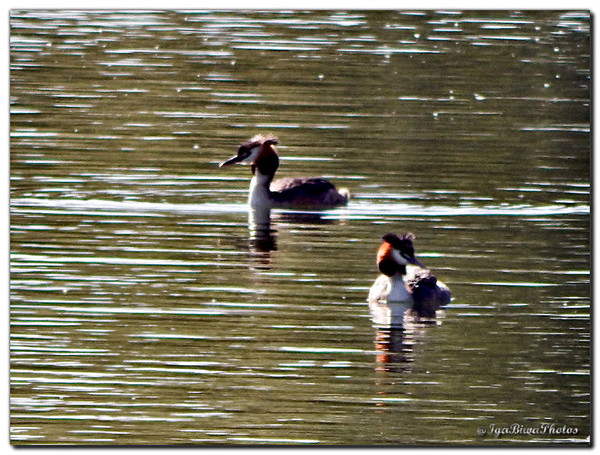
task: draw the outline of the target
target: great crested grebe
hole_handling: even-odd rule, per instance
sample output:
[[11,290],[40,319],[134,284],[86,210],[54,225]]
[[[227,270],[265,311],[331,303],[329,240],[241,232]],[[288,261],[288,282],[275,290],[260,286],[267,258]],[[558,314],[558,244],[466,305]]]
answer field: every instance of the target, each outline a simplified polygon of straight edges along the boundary
[[332,183],[322,178],[285,178],[272,181],[279,164],[279,157],[274,146],[278,141],[276,137],[269,135],[256,135],[246,142],[240,145],[236,155],[220,164],[221,167],[233,164],[251,164],[253,176],[251,181],[248,201],[251,208],[256,209],[269,209],[274,207],[287,208],[328,208],[347,204],[349,197],[349,192],[344,189],[338,191]]
[[390,233],[381,236],[383,241],[377,252],[377,265],[382,274],[371,287],[368,298],[374,321],[378,325],[402,326],[404,315],[408,310],[411,314],[420,317],[434,317],[437,309],[450,302],[450,291],[447,286],[438,280],[415,256],[413,244],[415,237],[412,233],[407,233],[400,236]]

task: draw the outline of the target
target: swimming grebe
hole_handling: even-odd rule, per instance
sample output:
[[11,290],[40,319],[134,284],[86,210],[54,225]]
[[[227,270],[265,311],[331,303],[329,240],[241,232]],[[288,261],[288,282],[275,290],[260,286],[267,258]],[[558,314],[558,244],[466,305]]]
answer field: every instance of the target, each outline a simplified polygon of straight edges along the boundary
[[349,197],[349,192],[344,189],[338,191],[333,184],[322,178],[285,178],[272,181],[279,164],[279,157],[274,146],[278,141],[276,137],[270,136],[256,135],[239,147],[236,155],[220,164],[221,167],[233,164],[251,164],[253,176],[250,185],[250,191],[248,201],[251,208],[258,209],[269,209],[273,207],[298,208],[328,208],[347,204]]
[[415,237],[411,232],[399,236],[389,233],[382,237],[383,242],[377,253],[377,265],[382,274],[377,279],[370,290],[368,298],[374,321],[378,325],[402,326],[404,315],[407,310],[412,314],[419,317],[434,317],[436,312],[441,306],[450,302],[450,291],[447,286],[438,280],[415,256],[413,244]]

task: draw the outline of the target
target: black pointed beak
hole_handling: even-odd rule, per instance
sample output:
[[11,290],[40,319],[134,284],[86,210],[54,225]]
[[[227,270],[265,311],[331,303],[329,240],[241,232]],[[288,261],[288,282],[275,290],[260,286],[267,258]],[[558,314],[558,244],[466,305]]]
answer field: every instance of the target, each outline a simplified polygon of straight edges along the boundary
[[220,168],[226,166],[230,165],[235,164],[241,161],[245,158],[243,155],[236,155],[232,157],[225,161],[220,163],[219,166]]
[[426,268],[424,264],[419,261],[416,257],[412,257],[414,258],[407,258],[409,262],[410,263],[417,266],[422,268]]

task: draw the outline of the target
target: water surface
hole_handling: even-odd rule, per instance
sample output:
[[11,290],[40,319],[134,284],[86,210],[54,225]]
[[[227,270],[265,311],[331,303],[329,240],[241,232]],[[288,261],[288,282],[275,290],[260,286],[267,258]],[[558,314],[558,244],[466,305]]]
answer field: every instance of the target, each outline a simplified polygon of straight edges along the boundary
[[[11,443],[16,444],[461,444],[581,444],[590,440],[590,19],[589,12],[426,11],[123,11],[12,10],[10,19],[11,333]],[[454,299],[434,324],[409,324],[403,333],[374,329],[365,299],[376,274],[375,255],[382,233],[414,231],[418,256],[452,289]],[[248,167],[217,168],[245,139],[260,132],[279,136],[280,176],[323,175],[353,194],[348,207],[318,212],[273,211],[268,232],[250,230],[245,202],[250,175]],[[490,428],[516,425],[528,428],[567,427],[570,433],[504,434],[496,438]]]

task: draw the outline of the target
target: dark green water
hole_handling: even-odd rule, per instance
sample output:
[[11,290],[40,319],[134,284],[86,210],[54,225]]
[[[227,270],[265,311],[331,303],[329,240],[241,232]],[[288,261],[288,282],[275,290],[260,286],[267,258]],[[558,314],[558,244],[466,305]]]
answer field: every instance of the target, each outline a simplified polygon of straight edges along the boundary
[[[590,17],[588,12],[330,11],[303,12],[183,11],[12,11],[10,20],[11,370],[11,443],[16,444],[553,444],[586,443],[590,434]],[[418,257],[452,288],[454,300],[434,325],[412,326],[388,339],[372,326],[365,297],[377,274],[375,254],[381,234],[414,231]],[[247,138],[260,132],[277,134],[282,161],[278,176],[324,176],[353,193],[349,207],[318,213],[273,212],[268,237],[250,231],[245,203],[250,175],[248,167],[217,168]],[[516,428],[525,429],[496,437],[493,428]]]

